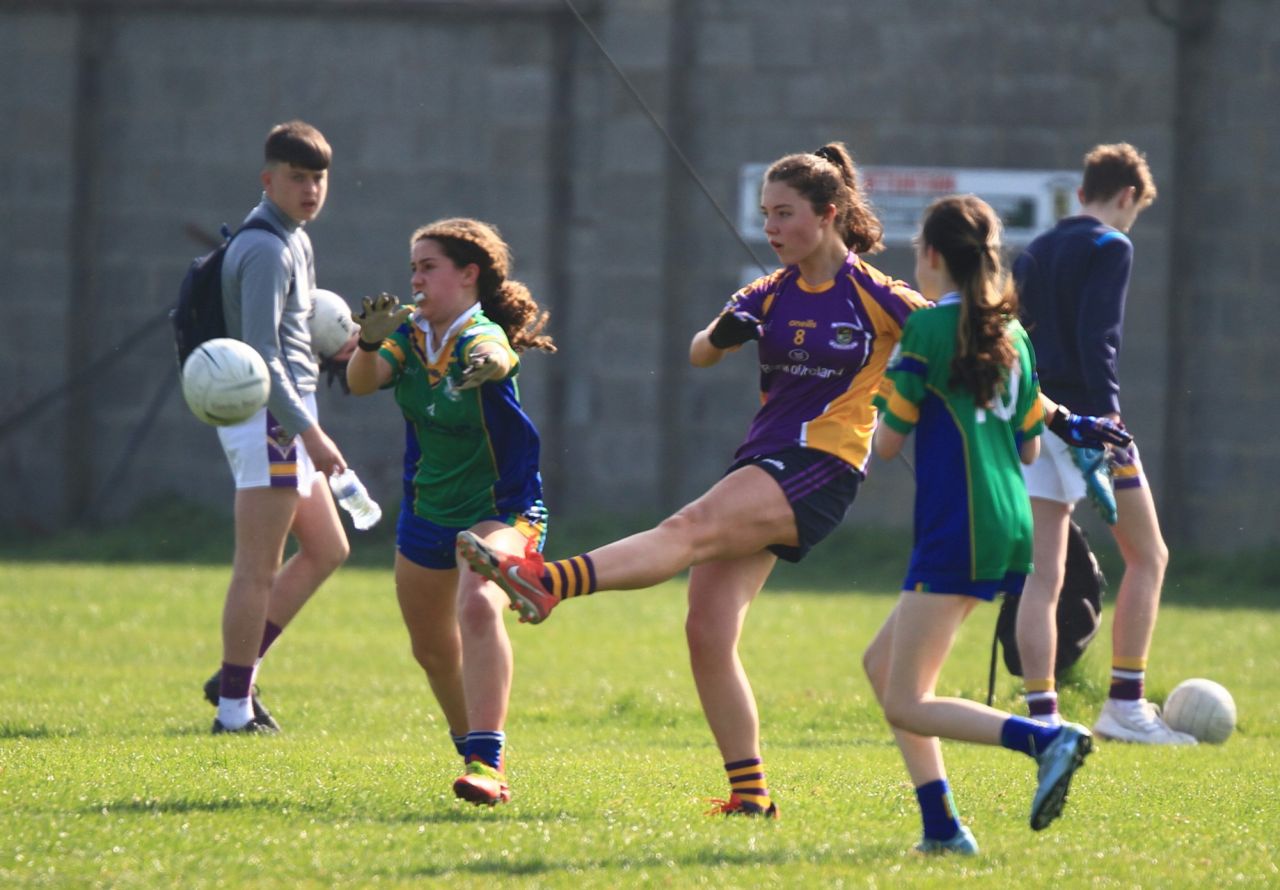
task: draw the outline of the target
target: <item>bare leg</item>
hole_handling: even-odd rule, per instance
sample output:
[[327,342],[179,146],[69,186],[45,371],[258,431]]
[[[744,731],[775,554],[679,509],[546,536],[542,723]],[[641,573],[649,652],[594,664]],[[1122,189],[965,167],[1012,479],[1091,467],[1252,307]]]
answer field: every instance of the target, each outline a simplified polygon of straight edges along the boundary
[[292,489],[253,488],[237,490],[235,501],[235,553],[231,578],[224,607],[222,626],[224,662],[248,667],[255,663],[267,616],[272,587],[281,563],[284,545],[300,498],[298,492]]
[[[503,617],[508,605],[507,597],[498,587],[467,568],[461,568],[458,592],[463,662],[462,675],[466,701],[467,725],[470,730],[502,730],[506,722],[513,672],[512,650]],[[516,529],[495,522],[485,522],[472,530],[497,549],[522,553],[526,540]]]
[[456,569],[437,570],[419,566],[397,552],[395,566],[396,592],[402,616],[409,634],[414,657],[425,672],[432,690],[445,716],[451,735],[464,735],[468,728],[466,706],[462,678],[462,651],[456,611],[458,573]]
[[659,526],[591,551],[599,590],[647,588],[670,578],[692,566],[715,560],[726,561],[755,554],[772,544],[796,545],[797,541],[793,511],[777,482],[762,469],[749,465],[723,478],[705,494],[664,521]]
[[266,618],[280,627],[285,627],[329,576],[345,562],[350,552],[349,544],[327,484],[323,477],[316,477],[309,497],[299,497],[291,529],[299,547],[274,577]]
[[894,611],[890,663],[885,698],[886,716],[893,727],[912,733],[990,745],[1000,745],[1002,727],[1009,715],[973,701],[934,695],[937,678],[953,643],[956,631],[978,601],[970,597],[904,591]]
[[759,719],[753,691],[738,654],[738,644],[748,608],[761,589],[777,559],[767,550],[751,555],[732,560],[703,563],[692,570],[689,583],[689,609],[686,626],[692,671],[706,718],[725,763],[760,757]]
[[[913,786],[919,787],[933,781],[947,778],[939,741],[936,736],[922,736],[890,726],[896,743],[903,757]],[[897,611],[895,607],[864,654],[863,665],[880,705],[884,709],[893,643],[893,632]]]
[[1112,633],[1113,658],[1146,660],[1156,621],[1164,575],[1168,560],[1168,551],[1160,531],[1154,503],[1149,488],[1143,487],[1116,490],[1118,520],[1112,531],[1125,563],[1125,572],[1117,593]]
[[1034,526],[1033,547],[1034,572],[1026,580],[1018,609],[1016,636],[1024,677],[1030,679],[1047,679],[1053,677],[1057,642],[1056,611],[1064,576],[1071,505],[1046,499],[1032,497],[1031,503]]

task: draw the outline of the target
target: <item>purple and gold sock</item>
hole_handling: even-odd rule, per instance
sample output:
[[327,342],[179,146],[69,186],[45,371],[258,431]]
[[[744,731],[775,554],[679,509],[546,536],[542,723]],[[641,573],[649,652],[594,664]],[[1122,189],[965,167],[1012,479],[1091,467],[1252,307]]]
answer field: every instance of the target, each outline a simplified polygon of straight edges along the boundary
[[1117,657],[1113,659],[1109,697],[1113,699],[1134,701],[1143,698],[1146,658],[1135,658]]
[[546,564],[541,578],[544,588],[559,600],[596,593],[597,585],[594,564],[590,556],[584,554],[569,559],[554,561]]
[[1024,699],[1027,705],[1029,714],[1033,719],[1051,719],[1058,714],[1058,697],[1056,691],[1054,677],[1045,679],[1028,679],[1024,681]]
[[724,764],[724,767],[730,783],[731,793],[744,801],[758,806],[762,809],[767,809],[770,804],[770,799],[764,767],[761,758],[752,758]]

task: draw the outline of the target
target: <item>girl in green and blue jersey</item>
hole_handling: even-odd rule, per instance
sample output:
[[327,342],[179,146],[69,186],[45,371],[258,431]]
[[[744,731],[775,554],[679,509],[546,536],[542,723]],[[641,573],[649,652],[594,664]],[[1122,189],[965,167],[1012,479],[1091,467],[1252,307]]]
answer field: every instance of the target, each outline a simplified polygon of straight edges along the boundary
[[917,244],[916,275],[920,292],[937,306],[910,316],[875,403],[881,414],[873,445],[881,458],[895,457],[910,432],[916,431],[917,481],[914,548],[899,602],[864,655],[864,664],[916,787],[924,825],[921,852],[977,853],[974,835],[959,822],[944,768],[938,737],[1002,746],[1029,754],[1038,761],[1038,780],[1031,811],[1031,827],[1039,831],[1060,814],[1072,775],[1092,747],[1088,729],[1072,724],[1054,726],[1015,716],[964,699],[935,697],[936,681],[959,626],[979,600],[991,600],[999,591],[1016,596],[1031,568],[1032,518],[1019,464],[1035,460],[1044,421],[1030,341],[1017,321],[1017,305],[1000,262],[999,219],[987,204],[974,196],[953,196],[936,201],[927,212]]
[[493,227],[472,219],[445,219],[416,230],[410,240],[414,307],[402,307],[389,294],[364,301],[359,348],[347,367],[348,382],[353,395],[391,387],[405,421],[404,496],[397,526],[396,589],[415,656],[425,670],[466,767],[453,786],[458,797],[479,804],[497,804],[511,799],[503,757],[505,723],[513,670],[511,649],[502,618],[508,601],[500,589],[471,571],[458,571],[455,554],[455,536],[467,530],[498,546],[523,552],[540,552],[547,526],[538,467],[540,436],[521,406],[515,379],[519,369],[518,353],[529,347],[555,351],[550,337],[541,333],[546,319],[523,284],[509,279],[510,250]]

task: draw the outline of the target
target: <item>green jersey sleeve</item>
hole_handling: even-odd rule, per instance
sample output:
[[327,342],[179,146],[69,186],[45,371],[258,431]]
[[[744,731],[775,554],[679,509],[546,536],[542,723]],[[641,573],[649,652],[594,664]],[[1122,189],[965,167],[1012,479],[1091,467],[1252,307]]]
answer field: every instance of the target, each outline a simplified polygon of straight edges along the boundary
[[891,356],[880,388],[872,403],[880,410],[880,419],[897,432],[908,435],[919,420],[921,404],[925,397],[929,370],[929,359],[921,325],[916,321],[927,313],[920,312],[908,317],[900,340]]

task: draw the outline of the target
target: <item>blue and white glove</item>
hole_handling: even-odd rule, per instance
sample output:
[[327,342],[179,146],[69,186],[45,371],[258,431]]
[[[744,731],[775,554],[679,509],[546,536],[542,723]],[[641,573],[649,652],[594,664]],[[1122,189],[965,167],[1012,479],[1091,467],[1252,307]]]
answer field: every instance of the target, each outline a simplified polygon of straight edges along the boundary
[[1121,424],[1104,417],[1075,415],[1059,404],[1048,419],[1047,426],[1051,431],[1073,447],[1100,450],[1108,446],[1125,447],[1131,443],[1133,437]]

